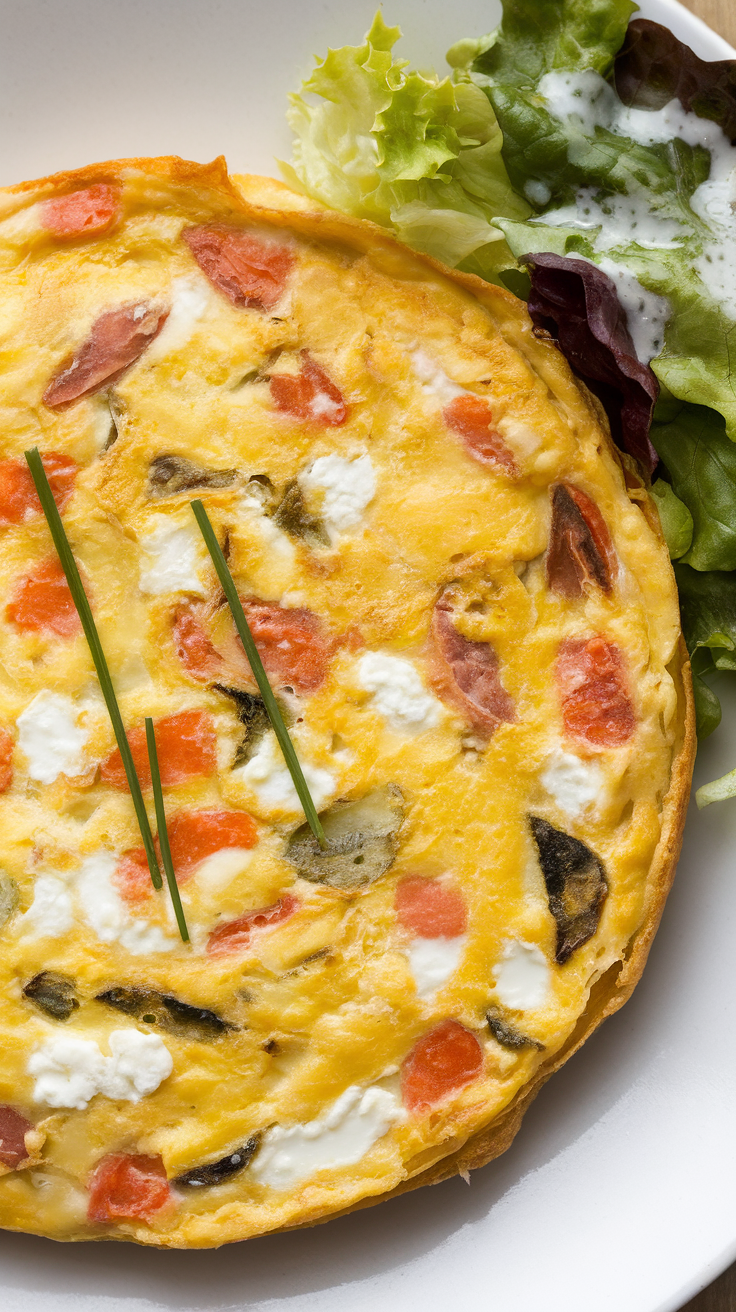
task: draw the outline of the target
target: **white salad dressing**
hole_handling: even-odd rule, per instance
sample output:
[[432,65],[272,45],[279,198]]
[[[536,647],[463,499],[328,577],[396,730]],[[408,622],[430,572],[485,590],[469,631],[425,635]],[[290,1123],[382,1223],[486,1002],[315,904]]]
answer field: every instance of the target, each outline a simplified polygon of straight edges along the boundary
[[105,1057],[95,1041],[69,1033],[53,1036],[35,1047],[28,1061],[28,1072],[35,1080],[34,1101],[53,1107],[84,1109],[98,1092],[112,1099],[138,1102],[140,1098],[154,1091],[173,1071],[173,1060],[167,1047],[158,1036],[130,1029],[112,1031],[108,1040],[110,1055]]
[[56,937],[66,934],[72,929],[74,921],[72,898],[69,890],[63,879],[54,874],[39,874],[36,878],[33,891],[33,902],[26,912],[21,916],[18,923],[20,932],[33,938]]
[[286,1127],[276,1126],[267,1131],[259,1151],[250,1168],[251,1175],[260,1183],[281,1190],[288,1189],[320,1170],[335,1169],[356,1164],[393,1125],[404,1118],[403,1111],[394,1093],[375,1087],[364,1089],[358,1086],[350,1086],[323,1116],[310,1122]]
[[409,660],[382,652],[367,652],[357,661],[357,677],[359,685],[372,695],[373,708],[385,719],[391,728],[399,732],[420,733],[435,727],[440,721],[442,709],[436,698],[427,691],[416,668]]
[[416,348],[409,353],[414,371],[422,386],[422,390],[425,394],[437,400],[444,406],[460,395],[464,395],[466,390],[453,381],[437,363],[422,348]]
[[205,588],[198,572],[204,561],[204,548],[196,526],[180,525],[166,515],[158,515],[149,520],[149,531],[139,540],[145,557],[142,561],[139,586],[142,593],[149,595],[159,595],[172,592],[181,591],[205,596]]
[[190,339],[198,322],[203,318],[212,302],[209,285],[202,279],[190,276],[174,279],[170,291],[169,313],[163,327],[146,351],[146,364],[160,360],[184,347]]
[[84,768],[84,749],[88,735],[78,722],[80,710],[69,696],[45,690],[37,694],[17,719],[19,733],[18,744],[28,761],[28,773],[30,778],[45,784],[52,784],[62,772],[71,777],[82,773]]
[[[231,779],[243,781],[251,788],[263,806],[295,813],[301,812],[302,808],[292,780],[274,733],[270,730],[262,739],[255,754],[243,765],[232,771]],[[302,770],[314,803],[318,811],[330,800],[336,791],[337,781],[334,775],[326,769],[309,764],[299,755]]]
[[76,888],[83,915],[102,943],[116,942],[133,955],[145,955],[172,950],[177,944],[160,927],[142,918],[131,915],[111,879],[118,860],[113,852],[101,851],[86,858],[76,876]]
[[601,766],[597,761],[585,760],[574,754],[557,749],[550,755],[545,769],[540,778],[542,785],[562,810],[573,819],[580,817],[589,805],[599,798],[604,786],[604,776]]
[[300,475],[299,483],[305,493],[318,492],[323,494],[320,511],[322,519],[332,538],[356,528],[359,524],[365,510],[375,496],[376,490],[375,472],[369,455],[365,453],[352,459],[334,454],[317,458],[311,466]]
[[[646,146],[678,139],[694,147],[701,146],[711,154],[710,177],[697,188],[690,200],[690,207],[709,230],[693,263],[708,293],[732,319],[736,319],[736,232],[732,206],[736,196],[736,151],[718,124],[683,109],[675,98],[658,111],[624,107],[610,85],[594,71],[572,73],[550,72],[541,79],[538,90],[553,117],[588,136],[593,136],[597,126]],[[606,200],[599,203],[604,225],[601,236],[594,240],[595,249],[603,251],[630,244],[632,237],[631,214],[626,208],[635,202],[630,198],[620,201],[618,209]],[[641,209],[636,217],[639,230],[633,240],[652,249],[671,249],[678,236],[672,222],[659,220],[656,209],[639,202]],[[588,215],[581,215],[585,222],[572,221],[571,226],[590,226],[590,192],[583,193],[575,207],[567,207],[566,226],[575,211],[588,208]],[[679,226],[679,237],[690,235],[684,220]],[[541,222],[556,221],[549,215],[542,215]]]
[[409,963],[419,997],[428,1000],[456,973],[465,949],[467,939],[467,935],[458,935],[454,937],[415,938],[408,948]]
[[520,940],[508,940],[501,959],[494,968],[495,985],[498,998],[502,1005],[512,1010],[536,1009],[544,1005],[548,998],[551,978],[547,959],[537,946]]

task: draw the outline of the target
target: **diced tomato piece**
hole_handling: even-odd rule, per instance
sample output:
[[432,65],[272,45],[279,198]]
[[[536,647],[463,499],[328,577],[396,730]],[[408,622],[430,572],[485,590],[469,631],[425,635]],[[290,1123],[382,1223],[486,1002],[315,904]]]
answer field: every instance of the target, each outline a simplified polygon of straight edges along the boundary
[[513,701],[502,685],[498,665],[498,658],[491,643],[469,640],[456,629],[452,619],[453,609],[449,598],[441,597],[436,604],[432,626],[435,662],[434,681],[441,696],[460,711],[479,733],[490,736],[501,722],[513,723],[516,719]]
[[81,235],[96,236],[108,230],[118,220],[120,213],[120,188],[103,183],[96,184],[43,202],[41,208],[41,221],[44,228],[58,238],[73,238]]
[[134,905],[144,901],[150,896],[153,887],[144,847],[140,847],[121,854],[112,876],[113,881],[118,891],[125,901]]
[[482,464],[501,468],[512,477],[518,477],[520,472],[513,454],[494,427],[491,408],[483,398],[470,394],[464,394],[453,399],[443,410],[443,417],[447,426],[461,438],[470,455]]
[[200,682],[209,682],[221,675],[225,662],[209,638],[203,626],[190,606],[182,605],[174,612],[173,627],[173,637],[177,655],[187,673]]
[[547,554],[547,581],[551,589],[570,599],[582,596],[586,584],[594,584],[609,593],[617,570],[617,559],[607,525],[597,505],[586,493],[570,484],[557,484],[552,491],[552,512],[549,547]]
[[483,1070],[483,1051],[477,1038],[456,1020],[445,1020],[418,1040],[403,1063],[401,1071],[401,1087],[403,1104],[411,1111],[419,1111],[437,1104],[479,1077]]
[[270,907],[246,913],[232,921],[219,926],[210,934],[207,945],[207,952],[211,955],[222,955],[244,950],[250,945],[252,934],[256,931],[269,928],[286,920],[298,909],[299,901],[294,895],[286,894],[275,904]]
[[[43,513],[26,460],[0,460],[0,525],[19,524]],[[72,494],[78,466],[72,458],[62,454],[50,453],[42,456],[42,462],[58,508],[63,511]]]
[[24,1137],[26,1133],[34,1128],[33,1124],[12,1107],[3,1104],[0,1108],[0,1163],[11,1168],[15,1168],[28,1157]]
[[395,906],[399,923],[416,936],[426,938],[452,938],[464,933],[467,926],[467,910],[462,896],[458,890],[447,882],[411,875],[401,881],[396,889]]
[[65,575],[57,558],[47,558],[19,581],[14,590],[12,599],[6,608],[6,617],[25,632],[51,633],[61,637],[71,637],[83,631]]
[[348,408],[339,389],[320,366],[312,359],[307,350],[301,350],[301,371],[298,375],[288,374],[272,375],[270,379],[270,392],[277,408],[295,418],[330,426],[339,426],[347,420]]
[[[162,785],[166,787],[176,786],[198,776],[213,774],[217,761],[216,753],[217,741],[211,714],[203,711],[191,710],[165,717],[155,722],[154,726]],[[151,780],[146,741],[145,729],[139,726],[127,734],[136,770],[142,788],[150,790]],[[101,781],[121,790],[127,790],[128,784],[119,750],[116,748],[101,765]]]
[[0,793],[6,792],[11,785],[13,777],[12,761],[14,746],[14,739],[8,730],[0,728]]
[[271,311],[281,297],[295,261],[294,253],[286,245],[262,239],[242,230],[215,225],[187,228],[182,235],[198,265],[213,284],[236,307]]
[[101,315],[93,325],[89,336],[63,364],[43,393],[43,402],[51,408],[64,407],[114,381],[126,370],[137,361],[161,329],[169,313],[144,301],[120,306]]
[[304,608],[285,609],[277,603],[253,597],[241,600],[256,645],[269,678],[279,686],[292,686],[298,693],[312,693],[323,683],[334,644],[324,635],[321,622],[315,614]]
[[628,690],[623,658],[618,646],[599,635],[589,638],[567,639],[561,643],[556,666],[556,672],[562,705],[563,720],[566,733],[586,745],[601,748],[621,746],[630,739],[636,729],[636,718]]
[[168,818],[167,829],[172,858],[178,881],[183,884],[192,874],[198,865],[208,857],[225,849],[250,849],[256,844],[258,836],[255,821],[247,812],[241,811],[181,811]]
[[89,1182],[88,1220],[95,1222],[108,1222],[120,1219],[147,1219],[170,1203],[172,1199],[163,1162],[160,1156],[114,1153],[101,1158]]

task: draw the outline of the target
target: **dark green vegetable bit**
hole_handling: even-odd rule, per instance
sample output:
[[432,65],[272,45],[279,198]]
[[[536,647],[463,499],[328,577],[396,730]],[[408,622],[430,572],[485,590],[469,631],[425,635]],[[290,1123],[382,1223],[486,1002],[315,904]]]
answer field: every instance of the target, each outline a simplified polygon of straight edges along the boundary
[[45,1014],[57,1020],[66,1021],[80,1005],[75,993],[75,982],[66,976],[52,971],[43,971],[32,978],[23,989],[23,995]]
[[238,477],[238,471],[234,469],[217,470],[201,466],[180,455],[159,455],[150,463],[147,496],[156,499],[161,499],[197,489],[215,489],[231,486]]
[[309,510],[298,482],[294,480],[287,483],[280,503],[273,517],[275,523],[286,533],[305,542],[310,547],[329,547],[330,540],[321,518]]
[[515,1027],[505,1020],[499,1008],[491,1007],[486,1014],[487,1022],[492,1035],[500,1045],[512,1050],[518,1050],[529,1047],[542,1051],[546,1047],[542,1043],[524,1034]]
[[586,942],[596,933],[602,910],[608,891],[608,884],[601,861],[584,843],[553,826],[543,819],[531,815],[530,823],[547,889],[549,908],[557,924],[556,961],[561,964],[567,961],[574,950]]
[[253,1135],[241,1148],[217,1161],[190,1169],[174,1179],[173,1183],[179,1187],[190,1188],[215,1186],[224,1182],[244,1169],[250,1162],[260,1144],[260,1135]]
[[154,1024],[179,1037],[201,1041],[208,1041],[239,1028],[210,1010],[186,1003],[171,995],[166,995],[147,987],[115,987],[97,994],[96,1000],[108,1006],[149,1024]]

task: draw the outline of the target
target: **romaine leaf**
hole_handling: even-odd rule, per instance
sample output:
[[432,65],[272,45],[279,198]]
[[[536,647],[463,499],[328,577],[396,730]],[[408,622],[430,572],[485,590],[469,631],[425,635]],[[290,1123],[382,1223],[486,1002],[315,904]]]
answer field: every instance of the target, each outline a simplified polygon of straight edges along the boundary
[[659,109],[676,97],[686,110],[719,123],[727,137],[736,145],[736,63],[730,60],[704,61],[665,27],[648,19],[636,18],[629,25],[624,43],[615,60],[614,79],[618,95],[625,104],[650,109]]
[[606,78],[611,73],[615,53],[621,47],[631,15],[637,7],[631,0],[504,0],[502,23],[492,43],[476,55],[475,70],[493,78],[496,83],[528,87],[533,86],[546,72],[560,68],[575,70],[593,69]]
[[568,362],[598,396],[606,410],[614,439],[618,445],[636,457],[651,474],[659,460],[647,437],[659,385],[651,370],[638,360],[614,282],[595,264],[578,259],[543,253],[527,256],[525,260],[531,279],[529,313],[536,326],[550,333],[557,341]]
[[291,101],[288,118],[295,134],[292,165],[280,165],[290,183],[331,207],[392,227],[404,242],[453,266],[472,260],[472,270],[493,281],[517,266],[500,229],[492,224],[496,213],[523,220],[532,210],[512,189],[501,154],[503,138],[489,100],[467,75],[458,74],[457,82],[407,70],[407,62],[393,57],[393,49],[401,30],[386,26],[379,12],[362,46],[331,49]]
[[667,422],[655,422],[650,433],[653,444],[667,468],[674,492],[691,514],[693,529],[692,542],[684,561],[699,571],[728,571],[736,569],[736,445],[727,437],[723,416],[702,406],[674,403]]
[[694,527],[693,518],[687,506],[678,498],[670,484],[663,478],[659,478],[651,486],[651,494],[655,499],[662,529],[671,559],[675,560],[685,556],[692,543]]

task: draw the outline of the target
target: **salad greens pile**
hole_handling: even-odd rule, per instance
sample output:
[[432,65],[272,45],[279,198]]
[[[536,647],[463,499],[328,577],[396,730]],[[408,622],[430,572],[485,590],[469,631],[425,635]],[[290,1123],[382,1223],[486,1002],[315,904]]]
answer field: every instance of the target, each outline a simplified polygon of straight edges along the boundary
[[503,0],[503,21],[491,35],[461,39],[448,51],[449,77],[414,71],[393,53],[401,31],[377,15],[363,44],[330,51],[291,100],[288,116],[295,135],[293,162],[282,166],[291,184],[331,207],[383,224],[414,248],[534,300],[535,253],[564,257],[556,271],[592,262],[610,274],[627,317],[637,359],[653,371],[651,395],[659,393],[648,436],[660,461],[652,488],[676,570],[686,639],[693,661],[699,735],[709,734],[720,721],[720,703],[704,678],[713,670],[736,670],[736,389],[732,379],[736,332],[736,221],[731,203],[736,177],[736,63],[702,61],[662,26],[633,17],[632,0]]

